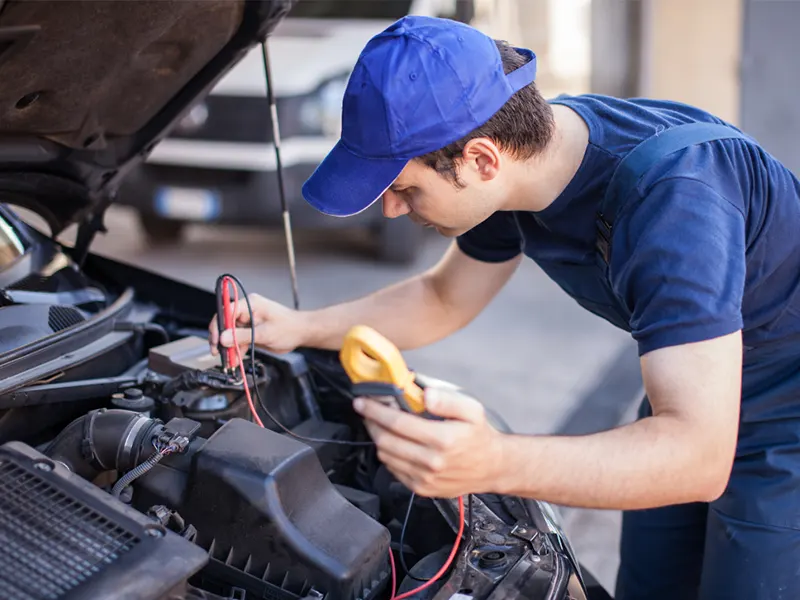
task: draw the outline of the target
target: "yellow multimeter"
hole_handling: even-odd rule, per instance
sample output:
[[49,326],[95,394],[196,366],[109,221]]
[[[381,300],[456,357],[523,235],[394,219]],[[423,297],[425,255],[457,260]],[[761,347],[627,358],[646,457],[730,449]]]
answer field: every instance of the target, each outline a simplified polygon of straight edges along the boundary
[[390,396],[395,398],[402,409],[415,414],[425,414],[424,390],[416,383],[414,375],[408,368],[398,348],[380,333],[367,326],[359,325],[350,329],[344,339],[340,354],[340,361],[354,385],[353,391],[356,395],[371,396]]

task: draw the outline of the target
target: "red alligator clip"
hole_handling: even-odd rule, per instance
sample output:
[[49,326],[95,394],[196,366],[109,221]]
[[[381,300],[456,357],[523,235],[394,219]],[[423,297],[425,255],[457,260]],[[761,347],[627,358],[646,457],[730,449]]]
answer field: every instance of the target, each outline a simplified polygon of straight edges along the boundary
[[[223,331],[234,328],[234,316],[232,312],[229,286],[231,282],[227,277],[218,280],[216,291],[217,295],[218,327],[220,339]],[[226,348],[219,343],[218,348],[221,356],[223,369],[226,373],[234,369],[236,364],[236,353],[234,347]]]

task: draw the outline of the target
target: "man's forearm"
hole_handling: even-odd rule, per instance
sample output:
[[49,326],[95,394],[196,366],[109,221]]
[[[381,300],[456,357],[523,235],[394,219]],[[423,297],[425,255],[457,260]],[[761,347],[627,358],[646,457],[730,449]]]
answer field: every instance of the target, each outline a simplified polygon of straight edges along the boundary
[[374,328],[389,339],[401,350],[409,350],[438,341],[462,327],[464,322],[456,308],[446,306],[430,283],[427,276],[423,274],[403,281],[356,300],[309,312],[309,336],[308,345],[319,348],[338,350],[346,333],[351,327],[361,324]]
[[465,255],[454,240],[440,261],[424,273],[383,289],[360,299],[307,313],[306,345],[335,350],[340,348],[345,335],[350,328],[359,324],[370,326],[380,332],[402,350],[410,350],[439,341],[465,326],[481,312],[514,273],[521,259],[521,255],[501,263],[482,262]]
[[688,430],[684,422],[671,416],[650,417],[613,430],[590,435],[574,437],[509,435],[503,437],[501,444],[502,465],[498,480],[498,493],[529,497],[561,505],[588,508],[628,510],[699,501],[709,501],[720,495],[727,481],[729,460],[722,450],[697,441],[702,432]]

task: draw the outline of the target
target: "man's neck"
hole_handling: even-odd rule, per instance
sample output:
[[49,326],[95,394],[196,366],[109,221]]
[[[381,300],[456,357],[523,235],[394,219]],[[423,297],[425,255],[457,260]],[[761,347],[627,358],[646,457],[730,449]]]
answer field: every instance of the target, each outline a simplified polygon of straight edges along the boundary
[[523,162],[514,163],[514,173],[508,200],[503,206],[504,210],[541,211],[548,207],[564,190],[575,175],[582,161],[588,144],[589,132],[587,125],[579,115],[569,108],[559,105],[552,105],[555,125],[552,139],[543,153]]

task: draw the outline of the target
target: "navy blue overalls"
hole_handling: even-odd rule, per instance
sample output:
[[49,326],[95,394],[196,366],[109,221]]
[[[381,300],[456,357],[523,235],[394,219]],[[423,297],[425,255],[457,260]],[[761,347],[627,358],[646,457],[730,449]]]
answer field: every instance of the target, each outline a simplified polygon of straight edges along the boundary
[[[800,600],[800,409],[800,346],[795,353],[769,346],[745,349],[740,431],[735,463],[726,493],[716,501],[625,513],[621,547],[621,564],[616,591],[616,600]],[[534,257],[543,270],[583,307],[629,332],[630,314],[614,293],[609,281],[609,258],[613,250],[613,222],[639,179],[657,159],[693,144],[725,138],[748,138],[733,128],[711,123],[693,123],[670,128],[643,141],[621,161],[611,180],[597,217],[597,250],[595,260],[567,264],[541,257]],[[645,397],[639,416],[649,415],[649,403]]]

